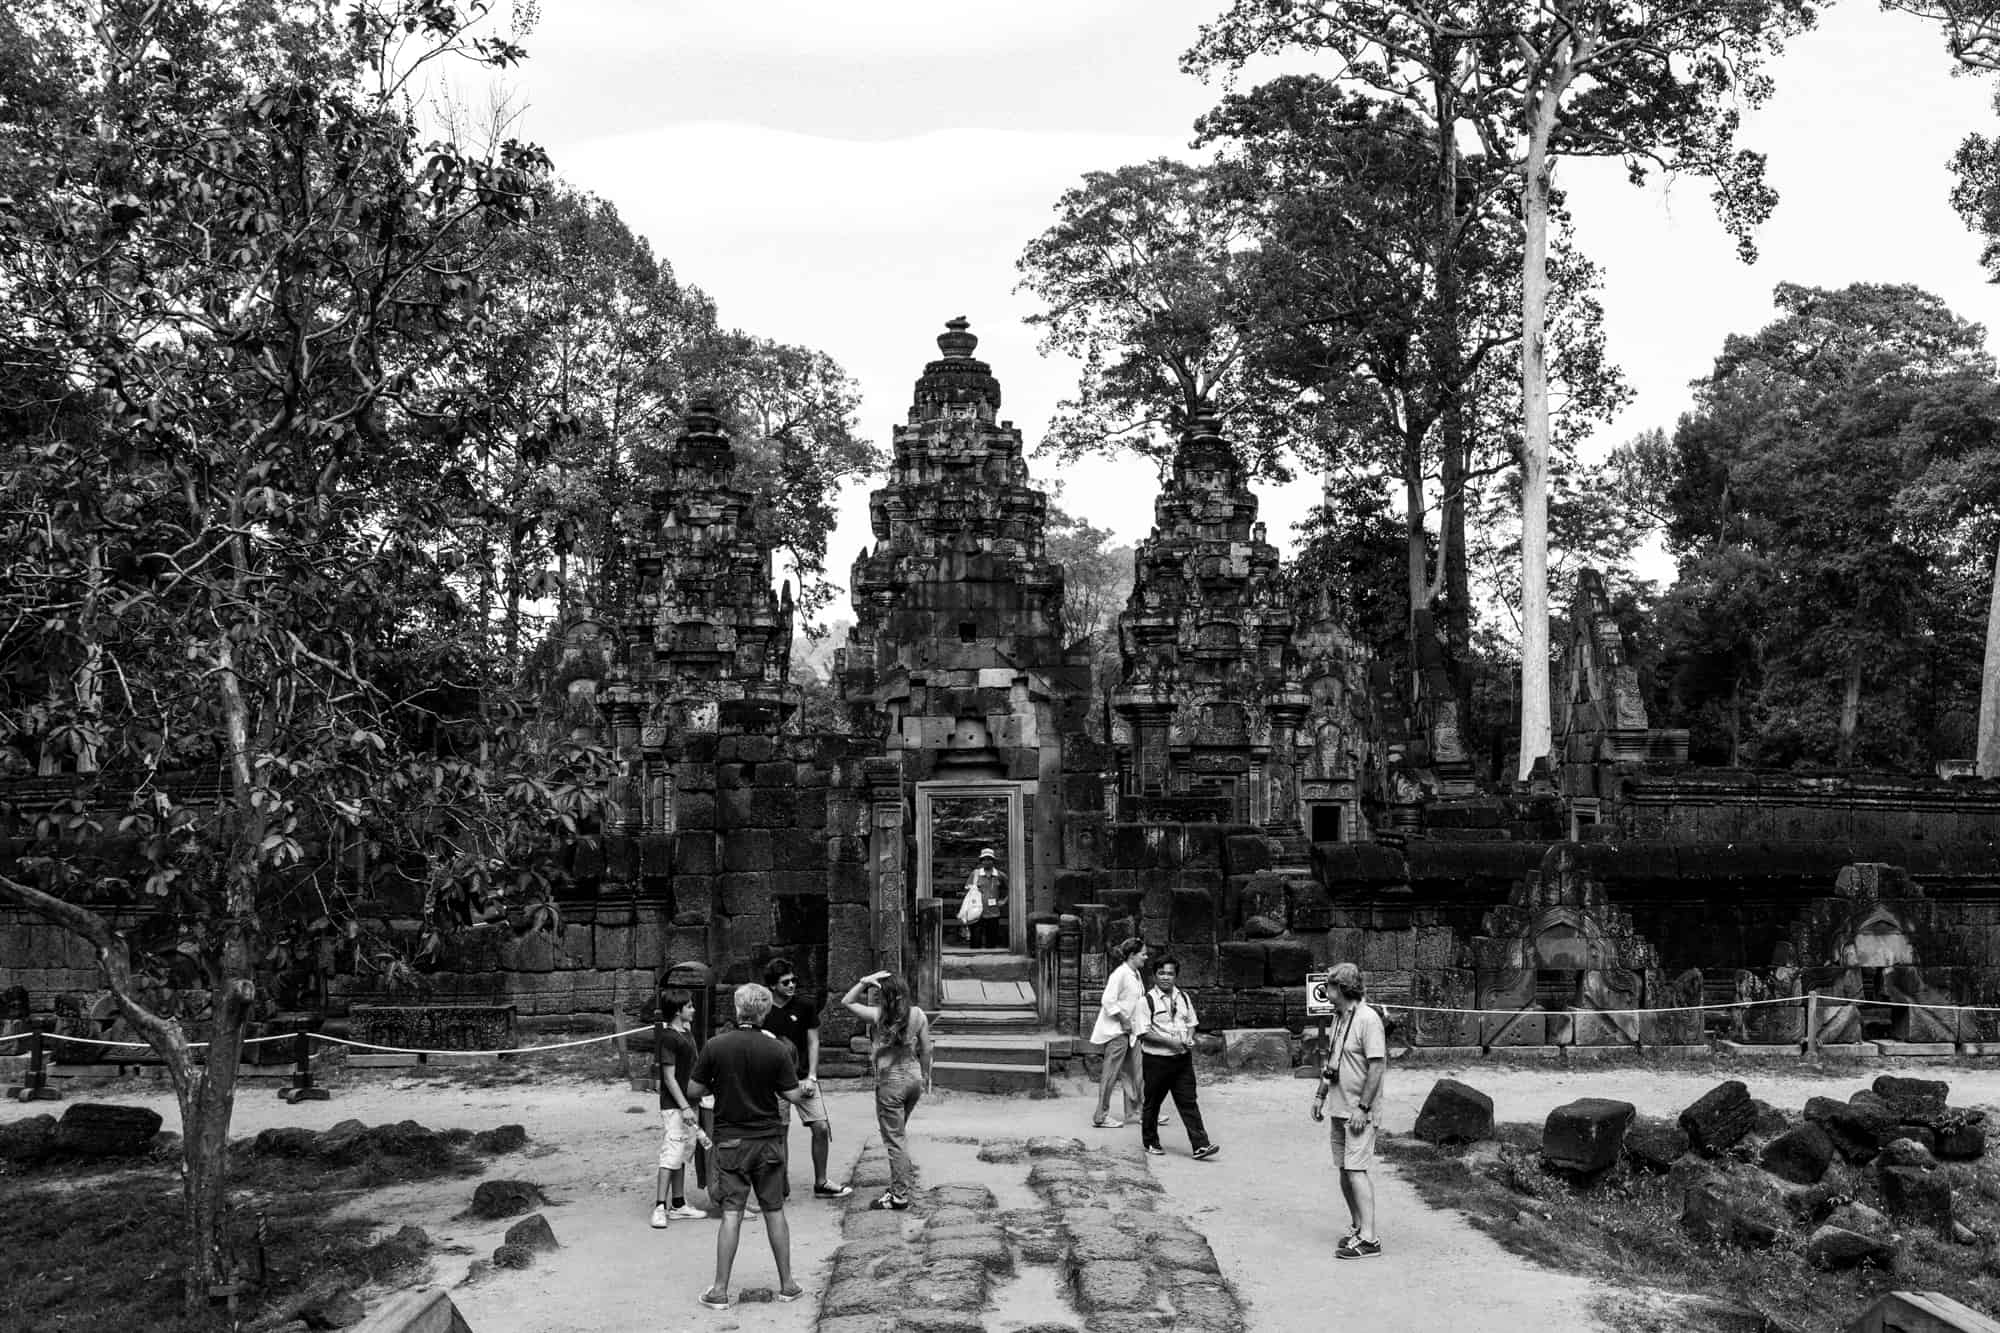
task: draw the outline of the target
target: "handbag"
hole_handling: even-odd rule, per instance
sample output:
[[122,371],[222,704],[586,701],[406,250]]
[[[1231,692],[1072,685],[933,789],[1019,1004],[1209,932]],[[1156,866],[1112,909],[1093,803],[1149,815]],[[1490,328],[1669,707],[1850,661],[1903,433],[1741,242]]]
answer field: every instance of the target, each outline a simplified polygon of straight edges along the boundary
[[956,918],[962,924],[969,925],[981,918],[984,908],[983,898],[976,886],[967,888]]

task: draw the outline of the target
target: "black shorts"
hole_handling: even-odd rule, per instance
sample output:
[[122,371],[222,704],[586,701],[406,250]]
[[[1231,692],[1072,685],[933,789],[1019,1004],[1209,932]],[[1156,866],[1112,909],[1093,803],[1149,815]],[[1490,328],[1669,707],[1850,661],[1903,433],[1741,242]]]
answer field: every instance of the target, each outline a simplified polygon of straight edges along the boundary
[[782,1141],[777,1139],[749,1139],[717,1138],[713,1155],[715,1179],[710,1192],[712,1198],[724,1211],[740,1211],[753,1194],[763,1211],[772,1212],[783,1208],[786,1194],[786,1164]]

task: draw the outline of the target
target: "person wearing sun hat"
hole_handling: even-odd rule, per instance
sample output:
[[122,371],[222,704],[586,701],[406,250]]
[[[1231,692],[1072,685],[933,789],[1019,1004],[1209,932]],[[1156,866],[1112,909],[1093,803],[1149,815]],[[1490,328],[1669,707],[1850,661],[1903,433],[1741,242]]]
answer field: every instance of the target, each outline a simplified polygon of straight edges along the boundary
[[1379,1256],[1381,1249],[1375,1226],[1375,1203],[1370,1171],[1375,1155],[1376,1113],[1386,1069],[1386,1035],[1380,1013],[1364,1001],[1365,987],[1361,970],[1352,963],[1340,963],[1329,973],[1328,984],[1337,1014],[1325,1062],[1321,1069],[1311,1113],[1315,1122],[1331,1118],[1331,1148],[1352,1226],[1333,1251],[1337,1260]]
[[989,846],[979,852],[978,864],[967,879],[967,891],[977,890],[982,900],[981,916],[969,926],[971,947],[1004,948],[1007,944],[1007,933],[1004,918],[1007,905],[1007,877],[999,867],[995,850]]

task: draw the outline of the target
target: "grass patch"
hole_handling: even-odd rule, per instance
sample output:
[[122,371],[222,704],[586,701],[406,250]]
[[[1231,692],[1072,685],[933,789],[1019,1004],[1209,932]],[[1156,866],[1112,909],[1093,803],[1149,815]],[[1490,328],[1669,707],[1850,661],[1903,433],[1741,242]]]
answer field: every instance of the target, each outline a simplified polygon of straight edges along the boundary
[[[1893,1274],[1870,1269],[1831,1273],[1809,1265],[1803,1251],[1810,1223],[1782,1233],[1774,1249],[1759,1251],[1691,1240],[1679,1227],[1683,1187],[1680,1180],[1620,1165],[1589,1187],[1578,1187],[1539,1166],[1540,1127],[1510,1123],[1497,1127],[1499,1142],[1443,1149],[1403,1135],[1382,1141],[1382,1153],[1430,1206],[1458,1211],[1513,1253],[1553,1269],[1588,1277],[1628,1293],[1601,1312],[1621,1333],[1651,1333],[1727,1325],[1691,1318],[1686,1297],[1745,1308],[1773,1319],[1742,1322],[1737,1328],[1800,1328],[1812,1333],[1840,1333],[1880,1294],[1890,1290],[1937,1290],[1981,1311],[2000,1309],[2000,1274],[1990,1243],[2000,1232],[2000,1175],[1986,1164],[1951,1163],[1938,1168],[1953,1181],[1957,1217],[1985,1239],[1977,1245],[1957,1245],[1915,1225],[1904,1227],[1900,1268]],[[1871,1171],[1862,1169],[1845,1176],[1855,1197],[1879,1208]],[[1738,1173],[1763,1174],[1749,1164],[1721,1162]]]
[[[40,1329],[58,1333],[213,1333],[233,1326],[225,1307],[217,1304],[211,1317],[190,1319],[181,1312],[184,1220],[176,1153],[120,1163],[72,1162],[0,1171],[0,1253],[7,1256],[8,1281],[0,1286],[0,1328]],[[259,1214],[263,1215],[265,1283],[240,1299],[234,1327],[251,1329],[283,1323],[306,1301],[327,1291],[383,1283],[406,1286],[422,1277],[430,1262],[427,1247],[384,1232],[383,1223],[363,1216],[332,1216],[354,1199],[386,1185],[480,1173],[481,1160],[457,1149],[422,1161],[372,1153],[345,1165],[256,1155],[241,1139],[231,1147],[231,1212],[227,1224],[232,1252],[246,1262],[255,1254]]]

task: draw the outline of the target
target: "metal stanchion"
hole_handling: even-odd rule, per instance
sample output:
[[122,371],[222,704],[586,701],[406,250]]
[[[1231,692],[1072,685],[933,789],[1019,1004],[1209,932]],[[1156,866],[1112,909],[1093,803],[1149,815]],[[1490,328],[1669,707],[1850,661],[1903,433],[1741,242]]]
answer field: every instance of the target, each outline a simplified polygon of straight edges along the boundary
[[330,1091],[315,1085],[311,1068],[311,1047],[309,1027],[301,1022],[294,1030],[294,1055],[295,1067],[290,1086],[279,1090],[279,1097],[291,1105],[303,1101],[321,1101],[330,1099]]
[[43,1025],[38,1020],[30,1031],[30,1065],[26,1084],[10,1091],[15,1100],[23,1102],[60,1100],[61,1094],[47,1085],[47,1052]]

